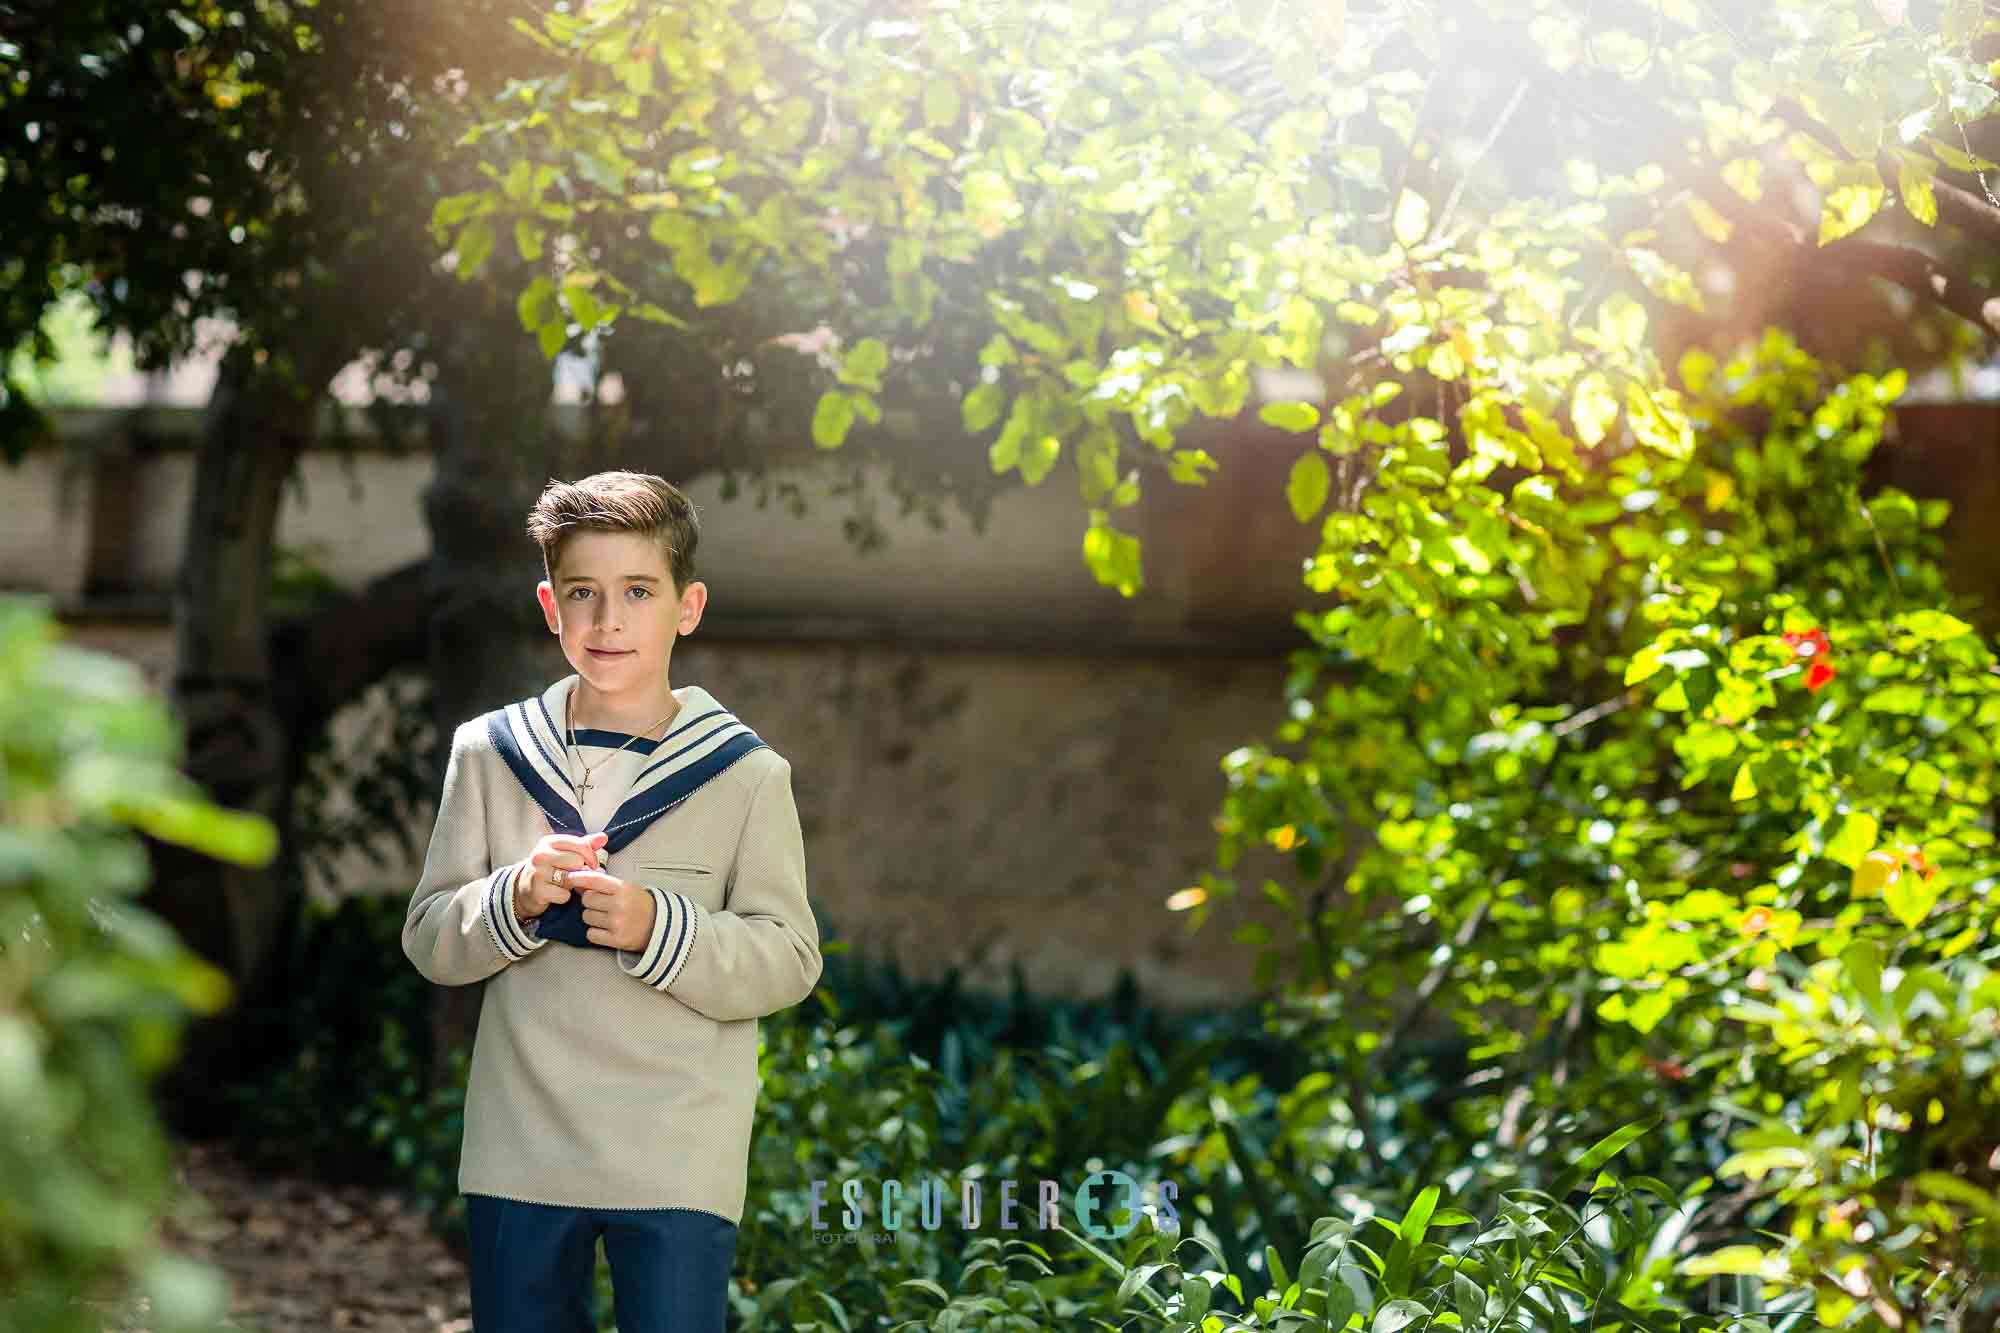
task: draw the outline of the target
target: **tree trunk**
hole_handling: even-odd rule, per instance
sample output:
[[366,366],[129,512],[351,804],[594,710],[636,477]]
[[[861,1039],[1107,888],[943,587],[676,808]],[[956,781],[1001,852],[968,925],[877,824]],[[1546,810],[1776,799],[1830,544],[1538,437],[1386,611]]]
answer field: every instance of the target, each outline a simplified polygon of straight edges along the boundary
[[[278,826],[282,846],[289,827],[289,740],[274,705],[267,614],[275,533],[283,486],[311,434],[319,384],[300,392],[254,364],[248,344],[237,344],[224,358],[199,441],[182,560],[173,595],[175,666],[168,697],[184,732],[183,770],[220,806],[264,815]],[[223,864],[174,846],[154,842],[152,882],[144,900],[197,952],[225,971],[235,985],[234,1001],[224,1012],[190,1026],[182,1060],[162,1083],[162,1101],[181,1128],[198,1131],[215,1116],[214,1090],[258,1065],[276,1026],[258,1019],[270,1013],[271,963],[297,908],[297,884],[275,864],[262,870]]]

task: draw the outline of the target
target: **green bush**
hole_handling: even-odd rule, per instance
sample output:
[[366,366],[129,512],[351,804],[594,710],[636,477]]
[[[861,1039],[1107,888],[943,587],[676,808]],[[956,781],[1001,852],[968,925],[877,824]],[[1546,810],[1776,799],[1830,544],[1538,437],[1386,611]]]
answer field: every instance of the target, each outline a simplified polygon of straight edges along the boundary
[[[1426,499],[1484,534],[1472,556],[1402,527],[1412,517],[1384,500],[1348,517],[1351,565],[1326,552],[1308,575],[1345,594],[1365,561],[1413,590],[1301,617],[1317,642],[1296,658],[1277,741],[1230,755],[1221,869],[1258,847],[1286,854],[1286,877],[1260,886],[1296,923],[1264,940],[1265,974],[1284,984],[1291,1025],[1336,1079],[1331,1110],[1377,1176],[1414,1142],[1401,1109],[1382,1115],[1384,1081],[1418,1030],[1449,1024],[1470,1042],[1451,1130],[1424,1143],[1421,1178],[1532,1187],[1538,1167],[1636,1115],[1664,1120],[1647,1169],[1665,1179],[1729,1178],[1691,1223],[1691,1243],[1725,1271],[1797,1297],[1839,1327],[1897,1328],[2000,1306],[1983,1232],[2000,1219],[1992,1145],[1976,1141],[1994,1109],[1991,1040],[1974,1018],[1936,997],[1996,960],[1994,862],[2000,662],[1946,582],[1938,530],[1949,507],[1867,481],[1904,376],[1839,376],[1775,333],[1724,364],[1697,350],[1680,362],[1693,446],[1679,455],[1607,447],[1587,468],[1492,489],[1456,473]],[[1510,420],[1467,413],[1468,434],[1508,436]],[[1238,889],[1222,874],[1202,886],[1218,898]]]
[[93,1307],[140,1297],[154,1329],[209,1327],[227,1305],[220,1274],[157,1250],[153,1230],[172,1193],[169,1148],[149,1094],[150,1080],[176,1058],[187,1017],[216,1012],[231,995],[227,977],[186,950],[168,926],[130,900],[146,885],[147,857],[136,830],[242,864],[263,864],[276,848],[268,822],[215,809],[172,767],[178,741],[173,723],[131,664],[63,643],[45,607],[33,601],[0,598],[0,1123],[0,1318],[0,1329],[58,1333],[102,1328]]
[[[983,1237],[971,1247],[980,1259],[965,1288],[952,1296],[934,1289],[938,1307],[893,1327],[940,1333],[1036,1333],[1043,1328],[1088,1326],[1184,1333],[1277,1333],[1357,1327],[1375,1333],[1432,1328],[1630,1329],[1666,1333],[1773,1327],[1764,1317],[1696,1313],[1669,1288],[1673,1247],[1686,1222],[1673,1190],[1652,1178],[1618,1179],[1600,1168],[1647,1127],[1630,1125],[1595,1145],[1556,1178],[1550,1191],[1506,1190],[1486,1222],[1459,1208],[1438,1208],[1441,1189],[1428,1186],[1401,1214],[1321,1215],[1289,1256],[1268,1245],[1254,1266],[1232,1261],[1205,1236],[1184,1226],[1168,1230],[1149,1212],[1116,1248],[1065,1229],[1058,1271],[1044,1247]],[[1099,1282],[1080,1287],[1073,1261],[1080,1255],[1097,1266]],[[1444,1233],[1457,1227],[1478,1227],[1471,1238],[1452,1244]]]

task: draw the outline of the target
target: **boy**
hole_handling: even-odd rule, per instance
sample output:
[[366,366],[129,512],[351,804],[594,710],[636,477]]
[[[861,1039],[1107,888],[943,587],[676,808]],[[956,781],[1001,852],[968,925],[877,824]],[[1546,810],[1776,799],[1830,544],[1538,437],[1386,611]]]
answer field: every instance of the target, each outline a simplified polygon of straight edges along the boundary
[[547,623],[575,672],[543,691],[457,727],[434,831],[402,936],[406,955],[430,981],[459,986],[486,980],[467,1087],[459,1187],[467,1202],[475,1333],[591,1333],[596,1239],[604,1240],[620,1333],[723,1333],[758,1085],[758,1019],[804,1000],[822,974],[818,932],[807,898],[803,847],[788,763],[698,686],[669,687],[672,644],[699,624],[708,593],[692,576],[698,526],[687,496],[657,476],[613,471],[545,488],[527,520],[548,575],[536,590]]

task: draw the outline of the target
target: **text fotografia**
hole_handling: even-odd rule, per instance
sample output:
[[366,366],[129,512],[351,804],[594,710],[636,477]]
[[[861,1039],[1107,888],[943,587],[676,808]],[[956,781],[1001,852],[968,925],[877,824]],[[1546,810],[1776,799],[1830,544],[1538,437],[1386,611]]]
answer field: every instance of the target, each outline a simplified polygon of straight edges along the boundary
[[[822,1244],[857,1238],[872,1203],[880,1229],[873,1238],[887,1240],[910,1224],[932,1232],[950,1223],[965,1231],[979,1230],[990,1222],[1000,1231],[1051,1230],[1060,1224],[1064,1200],[1059,1181],[1039,1178],[1025,1191],[1014,1178],[962,1177],[955,1193],[955,1210],[947,1210],[948,1186],[935,1176],[910,1189],[899,1179],[882,1180],[871,1189],[861,1178],[838,1181],[836,1193],[844,1205],[838,1219],[845,1234],[830,1231],[823,1213],[829,1202],[829,1180],[813,1179],[809,1186],[812,1229]],[[1131,1232],[1143,1212],[1153,1211],[1159,1230],[1178,1230],[1176,1182],[1160,1180],[1150,1199],[1134,1178],[1121,1171],[1104,1170],[1085,1177],[1067,1201],[1078,1226],[1093,1238],[1117,1239]]]

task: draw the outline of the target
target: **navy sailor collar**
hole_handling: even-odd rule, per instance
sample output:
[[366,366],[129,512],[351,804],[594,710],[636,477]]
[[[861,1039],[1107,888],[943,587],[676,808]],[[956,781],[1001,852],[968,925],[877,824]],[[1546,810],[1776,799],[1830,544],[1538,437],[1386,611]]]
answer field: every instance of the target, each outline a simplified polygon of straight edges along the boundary
[[[767,745],[701,687],[690,685],[673,692],[682,705],[664,739],[654,746],[640,775],[603,831],[610,834],[606,851],[614,854],[638,837],[644,830],[742,757]],[[577,805],[575,787],[564,762],[566,744],[560,720],[579,677],[571,673],[542,692],[486,714],[488,733],[497,752],[556,832],[582,837],[589,834]]]

